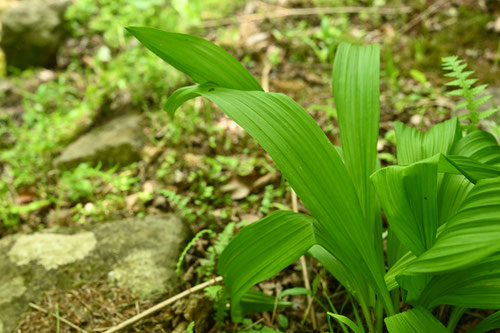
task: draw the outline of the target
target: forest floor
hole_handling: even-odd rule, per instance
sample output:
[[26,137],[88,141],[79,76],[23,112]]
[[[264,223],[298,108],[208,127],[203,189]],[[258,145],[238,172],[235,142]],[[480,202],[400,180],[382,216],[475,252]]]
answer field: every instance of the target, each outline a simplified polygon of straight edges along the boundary
[[[218,236],[231,222],[235,222],[234,232],[276,210],[291,208],[291,190],[272,161],[262,148],[237,125],[206,101],[197,99],[188,103],[171,119],[161,110],[166,98],[177,88],[189,83],[189,79],[158,60],[123,31],[126,25],[144,25],[201,36],[220,45],[242,62],[271,91],[287,94],[307,110],[334,144],[340,143],[330,83],[333,58],[339,42],[379,43],[381,47],[381,115],[378,151],[383,165],[396,163],[393,122],[399,120],[423,130],[456,114],[456,100],[446,96],[445,78],[441,66],[441,57],[455,55],[466,60],[481,82],[489,84],[492,89],[500,88],[500,4],[495,1],[450,0],[446,1],[363,1],[284,0],[280,1],[195,1],[196,6],[183,6],[180,0],[174,9],[160,1],[142,1],[150,6],[137,16],[136,1],[78,0],[72,5],[66,15],[71,27],[71,37],[60,49],[57,68],[18,71],[1,80],[0,135],[0,237],[15,233],[101,222],[118,218],[174,211],[188,221],[194,233],[207,229],[215,231],[200,238],[186,256],[183,266],[183,288],[188,288],[217,275],[213,268],[215,258],[207,259],[209,247],[216,243]],[[139,111],[145,118],[144,131],[146,142],[140,162],[108,169],[93,165],[82,165],[72,170],[60,171],[53,167],[53,161],[73,139],[90,128],[81,124],[97,124],[108,116],[125,109]],[[109,327],[162,300],[141,301],[121,292],[94,299],[101,289],[97,281],[65,294],[53,294],[41,305],[47,309],[68,309],[79,299],[97,319],[97,327]],[[207,318],[210,332],[226,331],[267,332],[313,332],[305,297],[299,295],[292,308],[280,310],[278,317],[268,312],[251,316],[243,324],[235,325],[227,317],[220,328]],[[317,295],[321,299],[328,293],[339,312],[350,314],[352,310],[347,293],[311,259],[307,259],[310,279],[318,281]],[[183,304],[149,317],[128,332],[183,332],[187,327],[175,322],[176,311],[193,311],[188,299]],[[272,295],[281,290],[304,285],[301,267],[298,262],[258,287]],[[21,326],[21,332],[52,332],[57,320],[34,310]],[[461,333],[487,314],[468,311],[459,325]],[[209,318],[213,317],[213,304],[191,299]],[[326,316],[316,305],[319,331],[328,331]],[[67,319],[78,324],[84,314],[68,311]],[[438,314],[439,319],[448,316],[450,309],[443,306]],[[116,319],[99,314],[116,313]],[[306,208],[299,204],[299,211],[306,212]]]

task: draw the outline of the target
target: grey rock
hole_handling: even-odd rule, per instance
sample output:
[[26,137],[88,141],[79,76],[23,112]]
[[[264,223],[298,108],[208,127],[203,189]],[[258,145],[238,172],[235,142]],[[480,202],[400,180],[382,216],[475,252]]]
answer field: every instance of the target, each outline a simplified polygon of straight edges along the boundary
[[74,167],[83,162],[94,164],[100,163],[105,167],[113,166],[117,164],[126,165],[140,159],[140,153],[143,146],[144,140],[142,133],[141,120],[141,116],[132,114],[115,118],[85,134],[69,145],[54,162],[57,167],[65,169]]
[[0,46],[3,49],[6,56],[7,65],[16,67],[22,69],[32,66],[51,66],[55,64],[57,50],[61,44],[66,34],[64,20],[64,14],[71,1],[67,0],[25,0],[16,2],[13,6],[8,8],[2,12],[0,19],[2,23],[2,35]]
[[68,291],[76,288],[80,282],[96,281],[107,275],[110,287],[117,286],[129,290],[138,297],[145,298],[172,292],[178,287],[179,281],[175,273],[175,267],[180,253],[191,236],[190,228],[174,214],[151,215],[144,218],[133,218],[106,223],[83,229],[62,229],[55,232],[48,231],[27,235],[13,235],[0,240],[0,307],[0,333],[13,332],[24,316],[30,302],[38,303],[45,291],[54,290]]

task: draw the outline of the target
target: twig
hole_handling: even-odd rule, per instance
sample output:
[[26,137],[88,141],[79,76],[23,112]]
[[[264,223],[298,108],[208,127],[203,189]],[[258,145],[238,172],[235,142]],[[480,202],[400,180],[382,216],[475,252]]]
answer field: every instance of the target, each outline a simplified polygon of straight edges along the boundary
[[208,20],[201,23],[198,27],[207,28],[233,24],[234,23],[242,23],[254,21],[261,21],[266,19],[287,17],[292,16],[326,15],[331,14],[348,14],[371,13],[376,13],[382,15],[387,15],[411,12],[412,8],[410,6],[392,7],[360,7],[352,6],[350,7],[337,7],[315,8],[281,8],[271,12],[246,14],[238,16],[237,19],[231,18],[227,18],[212,20]]
[[39,306],[33,303],[29,303],[29,306],[34,309],[47,314],[55,318],[59,321],[62,322],[76,330],[77,330],[83,333],[87,333],[89,332],[79,327],[66,319],[62,317],[58,314],[54,314]]
[[266,55],[265,55],[263,60],[262,79],[261,81],[264,91],[268,92],[269,90],[269,74],[271,70],[271,64]]
[[146,317],[164,308],[180,299],[184,298],[192,293],[202,290],[207,287],[223,280],[224,279],[220,276],[208,281],[195,286],[168,299],[150,308],[111,328],[103,333],[112,333],[117,332],[132,325],[137,322]]
[[418,15],[403,27],[399,33],[404,34],[410,30],[419,23],[435,12],[442,6],[446,4],[449,0],[439,0],[430,6],[424,11]]
[[245,331],[249,330],[254,327],[260,323],[265,319],[263,318],[260,319],[253,323],[243,329],[243,331]]
[[[300,259],[305,288],[311,291],[311,287],[308,274],[307,265],[305,256],[301,256]],[[312,296],[308,294],[307,296],[308,304],[308,308],[310,308],[310,312],[309,312],[314,330],[317,330],[317,325],[314,307],[312,302],[313,302]],[[298,213],[298,200],[296,192],[291,188],[292,194],[292,208],[294,212]]]

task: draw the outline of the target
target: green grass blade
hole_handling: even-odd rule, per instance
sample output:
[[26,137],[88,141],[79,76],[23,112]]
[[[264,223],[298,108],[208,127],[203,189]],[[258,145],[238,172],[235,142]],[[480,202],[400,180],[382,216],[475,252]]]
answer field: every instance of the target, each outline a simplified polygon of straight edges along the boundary
[[184,34],[167,32],[147,27],[127,27],[126,30],[136,37],[140,42],[159,57],[177,69],[187,74],[197,83],[201,84],[210,82],[222,87],[243,90],[263,90],[257,81],[236,59],[224,50],[216,45],[202,38]]
[[296,260],[315,244],[315,238],[313,230],[314,219],[309,216],[288,211],[278,211],[261,220],[250,225],[241,230],[228,245],[221,255],[219,265],[219,271],[231,293],[232,300],[232,307],[231,311],[233,320],[240,321],[243,317],[245,311],[239,301],[251,286],[275,275]]
[[443,324],[436,319],[429,311],[421,307],[419,307],[388,317],[384,319],[389,333],[420,333],[424,332],[441,333],[450,333]]
[[355,333],[363,333],[365,332],[364,328],[359,326],[355,323],[349,318],[345,316],[329,312],[327,312],[327,315],[333,318],[339,322],[347,326]]

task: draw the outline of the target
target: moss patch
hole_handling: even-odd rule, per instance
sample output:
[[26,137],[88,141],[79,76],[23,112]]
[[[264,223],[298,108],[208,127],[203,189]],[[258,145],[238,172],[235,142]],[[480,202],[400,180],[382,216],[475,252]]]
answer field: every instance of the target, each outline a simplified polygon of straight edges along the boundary
[[47,234],[42,234],[24,235],[18,238],[8,254],[10,260],[18,265],[25,265],[33,261],[35,261],[43,266],[47,270],[54,269],[59,266],[71,263],[84,258],[95,248],[97,242],[93,232],[83,232],[75,235]]

